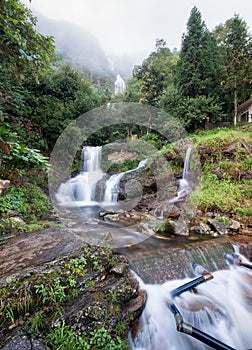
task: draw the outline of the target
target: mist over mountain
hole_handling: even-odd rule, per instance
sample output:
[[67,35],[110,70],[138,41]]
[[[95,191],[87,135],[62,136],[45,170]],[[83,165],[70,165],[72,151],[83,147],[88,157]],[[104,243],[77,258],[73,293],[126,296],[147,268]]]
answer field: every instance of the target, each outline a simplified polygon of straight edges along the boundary
[[123,55],[125,56],[112,55],[109,57],[101,46],[97,38],[90,32],[71,23],[64,21],[58,21],[50,19],[39,14],[37,16],[38,20],[37,25],[37,30],[44,35],[54,36],[56,49],[60,56],[68,60],[71,65],[82,70],[85,68],[89,73],[91,81],[93,75],[104,75],[114,79],[118,73],[126,80],[130,78],[135,63],[133,58]]

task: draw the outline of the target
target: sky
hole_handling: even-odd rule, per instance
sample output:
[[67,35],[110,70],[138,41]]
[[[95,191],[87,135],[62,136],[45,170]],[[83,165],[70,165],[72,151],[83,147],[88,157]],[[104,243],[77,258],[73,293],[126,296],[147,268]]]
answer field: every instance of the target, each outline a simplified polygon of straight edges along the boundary
[[191,10],[195,5],[201,13],[203,19],[208,29],[211,30],[218,24],[223,23],[237,13],[245,20],[250,29],[252,26],[252,0],[246,0],[140,0],[32,0],[31,3],[27,0],[21,0],[26,6],[30,7],[39,20],[40,14],[55,20],[62,20],[73,23],[95,35],[104,51],[108,54],[124,55],[128,55],[145,58],[154,50],[156,38],[161,38],[165,40],[168,47],[172,50],[180,47],[182,35],[186,30],[186,24],[190,15]]

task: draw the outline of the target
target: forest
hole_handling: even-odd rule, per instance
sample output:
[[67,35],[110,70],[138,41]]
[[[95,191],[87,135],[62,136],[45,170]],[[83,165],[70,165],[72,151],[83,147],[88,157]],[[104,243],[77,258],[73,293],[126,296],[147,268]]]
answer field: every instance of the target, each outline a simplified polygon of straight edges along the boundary
[[[102,76],[99,72],[91,79],[85,66],[80,69],[73,68],[68,60],[56,50],[53,36],[44,36],[36,30],[36,16],[18,0],[1,0],[0,25],[0,72],[1,76],[0,87],[0,179],[10,180],[13,185],[5,196],[1,197],[2,214],[13,208],[13,202],[17,211],[22,214],[24,219],[47,216],[50,206],[44,196],[46,189],[46,176],[49,165],[48,159],[56,141],[67,125],[81,115],[97,107],[116,102],[137,102],[150,105],[160,109],[179,119],[186,130],[191,133],[204,128],[206,123],[231,122],[235,127],[239,120],[237,109],[239,105],[250,97],[252,90],[252,36],[245,21],[237,13],[223,24],[216,25],[214,31],[209,31],[204,22],[201,13],[196,7],[192,8],[187,24],[187,30],[181,37],[181,48],[179,52],[170,50],[163,39],[157,38],[153,52],[138,66],[134,67],[131,78],[127,82],[127,89],[121,94],[114,94],[114,82],[111,76]],[[125,128],[112,126],[101,133],[97,133],[85,143],[100,145],[128,136]],[[153,133],[152,138],[162,146],[162,138]],[[37,197],[40,204],[33,207],[30,200]],[[141,130],[137,129],[133,131],[141,138]],[[6,220],[0,227],[6,229]]]
[[[149,269],[144,244],[151,238],[150,252],[156,254],[158,259],[150,263],[161,277],[160,282],[188,275],[185,269],[194,261],[199,268],[210,260],[217,266],[215,259],[218,254],[225,265],[226,256],[234,257],[230,271],[251,267],[251,262],[244,264],[239,255],[231,255],[231,243],[244,243],[251,261],[252,173],[252,122],[241,123],[238,106],[252,96],[252,35],[245,21],[237,14],[209,31],[198,8],[193,7],[188,18],[186,31],[181,36],[181,47],[179,51],[169,49],[164,39],[158,37],[153,50],[140,65],[134,66],[123,93],[115,93],[114,86],[115,77],[107,70],[91,72],[85,64],[77,67],[65,53],[58,51],[53,36],[44,36],[36,30],[37,17],[19,0],[0,0],[0,243],[1,247],[0,310],[0,349],[85,349],[118,350],[129,349],[129,329],[135,338],[145,329],[144,323],[138,323],[149,297],[142,282],[137,279],[127,256],[127,248],[143,256],[142,265],[145,273]],[[70,207],[54,208],[50,188],[50,171],[54,164],[51,157],[64,130],[70,131],[66,143],[71,150],[71,142],[81,138],[82,146],[107,146],[114,149],[124,139],[132,154],[141,148],[145,159],[132,158],[113,162],[105,176],[99,178],[99,190],[105,188],[106,176],[136,170],[137,177],[124,182],[142,185],[137,194],[132,185],[134,208],[119,211],[99,207],[94,199],[96,216],[85,220],[80,215],[80,227],[76,228]],[[233,338],[239,343],[250,336],[247,322],[251,304],[251,287],[248,282],[251,277],[244,271],[221,281],[220,290],[207,289],[207,302],[203,300],[204,293],[197,291],[198,283],[185,288],[193,298],[200,297],[191,305],[183,298],[184,311],[195,313],[204,331],[203,315],[212,328],[217,320],[220,325],[220,338],[227,326],[228,343]],[[153,128],[128,121],[139,119],[139,107],[127,118],[131,109],[121,108],[125,123],[117,116],[117,107],[122,101],[124,106],[130,104],[157,110],[157,123],[165,116],[173,116],[164,125],[170,138],[165,137]],[[161,321],[164,314],[177,318],[174,330],[181,328],[180,314],[174,304],[168,300],[173,291],[167,289],[160,298],[159,292],[153,293],[155,300],[152,307]],[[192,148],[198,158],[193,158],[191,173],[197,173],[197,183],[193,188],[183,176],[186,162],[179,146],[184,150]],[[70,153],[58,152],[59,165],[51,183],[64,184],[65,162]],[[80,147],[71,165],[70,180],[80,175],[81,151]],[[186,246],[203,243],[215,253],[204,255],[203,245],[196,247],[195,256],[185,253]],[[155,342],[159,323],[153,323],[150,312],[146,318],[154,331],[147,336]],[[84,114],[90,118],[86,124],[82,122],[81,130],[71,124]],[[113,240],[111,232],[118,234],[119,251],[113,251],[110,245]],[[160,345],[167,338],[169,347],[183,349],[175,344],[169,334],[160,338]],[[183,258],[179,260],[173,241],[181,244]],[[161,159],[165,161],[154,168],[148,167],[148,161]],[[230,302],[229,310],[217,302],[218,298]],[[165,217],[164,201],[174,208]],[[205,268],[198,279],[208,281]],[[119,198],[124,205],[128,196],[125,189],[124,197]],[[92,126],[97,124],[106,126],[98,131]],[[145,165],[140,173],[138,165],[143,159]],[[193,214],[190,206],[194,199],[194,193],[196,197]],[[163,254],[165,244],[173,250]],[[158,279],[152,275],[156,287],[160,287]],[[167,333],[166,321],[162,321],[162,329]],[[108,124],[106,118],[109,113],[113,123]],[[179,191],[181,182],[188,185]],[[232,317],[237,315],[239,323],[235,323]],[[155,301],[162,298],[161,308]],[[167,193],[171,194],[171,200],[164,198]],[[127,247],[123,236],[130,240]],[[160,191],[155,177],[161,182]],[[181,136],[185,130],[186,142]],[[135,236],[142,241],[132,241]],[[67,218],[71,225],[64,225]]]

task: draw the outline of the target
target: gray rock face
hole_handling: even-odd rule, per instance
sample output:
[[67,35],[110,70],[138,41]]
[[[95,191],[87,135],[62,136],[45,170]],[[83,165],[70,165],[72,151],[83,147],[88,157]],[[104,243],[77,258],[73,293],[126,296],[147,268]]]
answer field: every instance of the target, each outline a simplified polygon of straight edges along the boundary
[[[69,235],[63,230],[56,229],[21,235],[4,241],[0,247],[1,255],[0,267],[2,275],[0,281],[1,297],[15,308],[16,300],[22,300],[28,290],[30,300],[35,302],[31,308],[15,311],[14,320],[9,320],[4,314],[0,316],[0,343],[3,350],[48,350],[44,343],[45,335],[42,330],[40,334],[34,333],[32,326],[32,316],[41,312],[46,318],[47,332],[51,331],[62,324],[62,320],[79,335],[86,335],[104,324],[109,334],[116,336],[116,328],[119,321],[125,324],[125,336],[132,325],[142,312],[144,300],[139,298],[138,283],[130,271],[128,259],[121,255],[116,255],[105,245],[90,245],[80,240],[80,236]],[[38,287],[43,285],[47,296],[44,301],[42,295],[38,293]],[[61,300],[56,300],[61,293],[66,296]],[[58,281],[58,288],[55,281]],[[70,282],[75,282],[72,286]],[[56,308],[60,306],[60,311]]]
[[221,235],[227,234],[227,228],[224,223],[219,221],[215,219],[209,219],[208,222],[209,225],[213,230],[214,231]]
[[2,350],[50,350],[41,340],[32,338],[32,336],[31,335],[27,335],[21,331],[17,331],[15,336],[11,337],[13,338],[7,342],[4,346],[0,348]]

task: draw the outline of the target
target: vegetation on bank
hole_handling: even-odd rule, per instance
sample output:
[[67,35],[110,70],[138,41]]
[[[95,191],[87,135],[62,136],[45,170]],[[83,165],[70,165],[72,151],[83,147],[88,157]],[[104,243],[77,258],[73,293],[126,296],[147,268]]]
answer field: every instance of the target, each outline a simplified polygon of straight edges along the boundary
[[250,217],[252,213],[251,209],[252,205],[252,159],[251,155],[252,135],[252,124],[245,124],[235,128],[218,128],[206,131],[197,131],[189,136],[197,152],[202,169],[201,183],[201,187],[198,207],[203,213],[208,211],[216,213],[222,213],[228,216],[245,216]]
[[[82,249],[69,256],[61,257],[56,260],[44,265],[42,269],[34,270],[32,274],[19,279],[15,278],[8,279],[4,286],[0,288],[0,338],[2,343],[7,332],[25,324],[24,329],[34,340],[39,334],[39,339],[51,349],[80,349],[115,350],[128,349],[127,341],[123,340],[129,323],[133,322],[137,315],[126,311],[130,302],[130,298],[134,298],[136,291],[126,279],[120,280],[123,276],[117,275],[120,282],[120,288],[117,288],[116,279],[113,274],[108,278],[110,271],[117,263],[121,264],[120,257],[115,257],[107,247],[87,245]],[[72,319],[71,327],[66,321],[65,307],[77,314]],[[73,305],[86,295],[87,301],[82,301],[80,308]],[[92,310],[91,315],[85,315],[89,309]],[[99,324],[99,329],[95,329],[96,323]],[[78,315],[83,310],[83,317]],[[114,327],[112,333],[109,327]],[[108,281],[104,281],[104,275]]]

